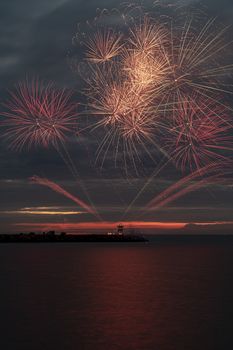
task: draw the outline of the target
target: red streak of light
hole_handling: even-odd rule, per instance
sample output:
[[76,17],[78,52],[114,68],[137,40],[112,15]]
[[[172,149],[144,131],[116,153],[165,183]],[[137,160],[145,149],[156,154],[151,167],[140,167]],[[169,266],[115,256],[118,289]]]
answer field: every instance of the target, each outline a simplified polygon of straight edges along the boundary
[[[180,189],[182,186],[186,185],[189,181],[194,180],[195,180],[201,176],[205,175],[211,172],[212,171],[216,171],[218,168],[218,164],[213,163],[206,166],[197,170],[185,177],[181,179],[177,182],[168,187],[167,189],[162,192],[153,199],[147,204],[147,207],[154,207],[159,203],[163,202],[169,198],[173,197],[175,195],[171,193],[173,192]],[[171,194],[171,197],[167,197],[170,196]]]
[[45,186],[62,195],[70,199],[88,212],[96,216],[97,218],[97,213],[95,212],[93,208],[92,208],[87,204],[83,201],[77,197],[71,194],[62,188],[62,187],[55,183],[45,178],[41,178],[37,176],[34,176],[29,179],[34,183]]
[[184,188],[177,193],[176,193],[165,199],[159,202],[158,203],[156,206],[152,206],[152,204],[148,209],[154,211],[152,210],[158,209],[171,202],[181,197],[186,194],[201,188],[202,187],[206,185],[211,184],[211,181],[215,183],[216,183],[216,176],[212,176],[210,177],[202,180],[196,183],[190,185],[185,188]]

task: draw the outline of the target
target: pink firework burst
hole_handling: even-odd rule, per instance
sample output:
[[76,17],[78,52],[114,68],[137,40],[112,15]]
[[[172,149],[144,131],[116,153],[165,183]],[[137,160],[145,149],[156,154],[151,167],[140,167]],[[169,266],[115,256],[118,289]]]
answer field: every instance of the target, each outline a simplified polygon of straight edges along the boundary
[[207,164],[217,161],[226,161],[225,151],[232,151],[233,147],[233,139],[229,134],[231,127],[225,110],[211,100],[208,100],[195,95],[187,97],[182,97],[174,109],[169,133],[166,138],[165,146],[167,151],[171,156],[177,167],[184,171],[187,167],[192,170],[198,169]]
[[46,83],[35,79],[30,82],[27,80],[18,84],[14,90],[10,92],[10,98],[3,104],[6,109],[2,114],[4,118],[1,124],[5,128],[4,135],[5,139],[9,142],[9,148],[20,151],[24,148],[30,148],[34,146],[40,146],[47,147],[51,144],[57,148],[59,142],[64,142],[69,134],[76,129],[77,104],[72,101],[72,93],[64,89],[57,89],[52,82]]

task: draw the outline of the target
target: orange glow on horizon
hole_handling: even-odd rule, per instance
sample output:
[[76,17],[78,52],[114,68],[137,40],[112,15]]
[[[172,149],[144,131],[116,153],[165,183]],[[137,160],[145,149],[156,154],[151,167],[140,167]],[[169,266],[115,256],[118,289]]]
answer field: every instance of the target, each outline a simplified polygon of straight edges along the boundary
[[[80,230],[98,230],[102,229],[107,230],[114,230],[119,223],[117,222],[81,222],[77,223],[35,223],[37,224],[31,223],[19,223],[15,224],[16,226],[33,229],[34,230],[65,230],[69,231]],[[183,228],[187,223],[173,222],[157,222],[153,221],[149,222],[139,221],[126,221],[121,223],[125,228],[150,229],[176,229]]]

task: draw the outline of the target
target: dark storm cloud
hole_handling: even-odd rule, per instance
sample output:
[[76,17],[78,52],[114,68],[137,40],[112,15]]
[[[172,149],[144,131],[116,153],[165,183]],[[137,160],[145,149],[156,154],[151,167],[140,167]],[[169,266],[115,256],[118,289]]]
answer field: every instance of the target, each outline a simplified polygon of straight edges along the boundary
[[[61,45],[55,42],[57,38],[54,34],[59,27],[55,20],[53,24],[53,18],[56,13],[67,1],[63,0],[45,1],[31,1],[27,0],[21,1],[14,0],[10,2],[1,2],[1,25],[0,29],[1,33],[1,52],[0,69],[3,75],[1,81],[2,86],[10,84],[15,80],[22,78],[27,74],[39,74],[44,70],[48,72],[50,67],[53,71],[54,67],[52,63],[56,65],[64,61],[64,37],[60,36]],[[47,78],[46,73],[42,74]],[[50,49],[47,53],[48,47]],[[58,30],[58,35],[60,34]]]
[[[45,0],[41,1],[31,0],[22,0],[0,1],[0,31],[1,35],[0,42],[0,70],[1,76],[0,85],[2,89],[5,87],[10,86],[19,79],[23,79],[28,74],[40,75],[44,79],[52,79],[64,85],[75,85],[75,80],[67,63],[67,56],[68,52],[71,47],[72,36],[74,35],[79,22],[85,22],[90,17],[94,17],[96,13],[96,7],[100,6],[111,6],[110,1],[103,1],[63,0]],[[112,5],[116,5],[118,1],[112,1]]]

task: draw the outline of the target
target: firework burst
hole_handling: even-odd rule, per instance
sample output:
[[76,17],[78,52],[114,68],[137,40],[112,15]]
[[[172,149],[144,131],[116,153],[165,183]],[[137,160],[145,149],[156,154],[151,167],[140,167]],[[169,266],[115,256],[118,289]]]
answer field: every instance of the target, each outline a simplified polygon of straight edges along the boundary
[[[224,160],[224,151],[232,150],[231,139],[228,135],[230,130],[229,112],[232,108],[225,102],[225,93],[231,93],[231,88],[227,83],[231,75],[233,66],[227,62],[223,64],[222,52],[226,52],[229,45],[225,39],[226,29],[217,25],[217,21],[213,19],[203,23],[199,16],[193,15],[177,16],[176,10],[169,16],[165,16],[145,14],[139,5],[139,16],[134,14],[138,12],[132,4],[130,11],[125,17],[132,15],[130,21],[125,21],[123,30],[107,29],[106,23],[102,26],[94,25],[95,33],[84,35],[85,59],[89,74],[85,80],[87,84],[84,93],[88,99],[87,114],[93,116],[92,130],[99,128],[104,132],[97,153],[98,159],[103,150],[103,159],[112,148],[117,152],[122,148],[125,156],[140,158],[139,153],[149,149],[152,159],[160,153],[175,164],[180,169],[197,169],[214,160]],[[119,21],[111,21],[107,23],[115,23],[118,27]],[[217,94],[219,98],[215,102]]]
[[165,147],[178,168],[180,168],[184,171],[187,167],[192,170],[200,168],[206,164],[217,161],[226,161],[226,157],[222,152],[227,150],[232,152],[233,148],[233,138],[228,134],[231,128],[226,111],[211,100],[209,100],[196,96],[189,97],[183,97],[177,104],[177,108],[174,109],[172,116],[172,121],[169,133],[167,136],[165,143]]
[[126,83],[119,85],[113,83],[111,87],[109,86],[106,94],[100,99],[93,100],[91,106],[93,113],[101,118],[95,123],[94,128],[98,128],[102,126],[107,131],[102,141],[98,150],[98,157],[100,152],[108,148],[110,143],[114,147],[115,143],[116,158],[118,150],[123,149],[125,159],[128,155],[133,158],[133,154],[137,152],[137,145],[140,144],[140,146],[152,139],[154,124],[151,112],[146,99],[142,92],[129,90],[131,87]]
[[142,52],[147,55],[154,55],[160,50],[162,45],[166,42],[167,38],[167,31],[164,26],[160,23],[156,23],[153,19],[147,16],[143,16],[143,17],[139,19],[138,23],[135,23],[129,30],[129,36],[128,41],[131,48],[139,52]]
[[87,60],[92,63],[95,64],[105,63],[111,60],[115,57],[119,55],[123,47],[121,40],[123,35],[117,33],[110,29],[98,29],[90,38],[90,35],[84,43],[87,48],[85,54]]
[[148,89],[148,93],[154,93],[158,92],[161,88],[162,82],[166,79],[166,75],[168,70],[166,62],[164,58],[160,55],[152,56],[142,51],[125,51],[124,58],[124,64],[123,68],[126,74],[134,89],[139,90],[143,90]]
[[18,84],[15,90],[10,92],[10,98],[4,104],[6,111],[2,113],[4,119],[1,124],[5,128],[4,137],[9,143],[9,147],[19,151],[25,148],[29,149],[34,146],[40,146],[47,147],[51,144],[56,147],[59,142],[64,142],[69,134],[73,132],[76,128],[77,104],[72,102],[72,94],[68,91],[64,89],[56,89],[53,83],[46,84],[37,80],[30,81],[26,81]]

